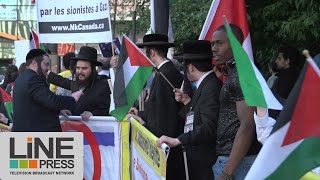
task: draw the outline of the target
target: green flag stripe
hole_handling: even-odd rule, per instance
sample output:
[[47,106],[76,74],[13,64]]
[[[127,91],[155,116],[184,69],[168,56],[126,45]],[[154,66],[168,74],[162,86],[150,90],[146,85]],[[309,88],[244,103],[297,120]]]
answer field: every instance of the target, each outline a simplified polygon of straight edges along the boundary
[[292,152],[280,165],[271,175],[266,178],[267,180],[286,179],[298,179],[308,172],[309,171],[319,166],[320,162],[320,152],[318,148],[316,147],[320,147],[320,138],[318,137],[312,137],[314,138],[310,138],[306,139],[294,150]]
[[7,114],[11,120],[13,119],[12,116],[13,109],[13,105],[11,101],[7,102],[4,103],[4,104]]
[[127,114],[130,108],[131,107],[132,107],[134,103],[137,99],[141,92],[144,87],[145,84],[149,78],[152,72],[152,67],[139,67],[139,69],[138,69],[130,80],[125,90],[127,97],[127,105],[120,107],[118,107],[110,113],[110,114],[119,120],[123,120]]
[[245,102],[246,102],[248,106],[253,106],[266,107],[267,109],[267,104],[260,84],[256,76],[250,60],[247,54],[244,50],[241,45],[238,41],[233,34],[229,25],[229,24],[225,23],[225,25],[232,50],[236,62],[236,66],[238,73],[240,84],[244,96]]
[[117,119],[117,120],[122,121],[125,117],[128,112],[132,106],[128,105],[124,105],[126,106],[119,107],[117,108],[112,111],[111,110],[111,115]]
[[134,103],[144,87],[145,84],[149,78],[152,72],[153,67],[139,67],[139,68],[130,81],[126,87],[126,91],[128,102],[129,105]]

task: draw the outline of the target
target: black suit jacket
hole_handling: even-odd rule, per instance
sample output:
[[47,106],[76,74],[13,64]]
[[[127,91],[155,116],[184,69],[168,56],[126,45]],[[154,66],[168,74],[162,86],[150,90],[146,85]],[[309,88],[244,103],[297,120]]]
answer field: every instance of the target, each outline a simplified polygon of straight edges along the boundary
[[[181,107],[180,103],[176,102],[175,99],[172,87],[170,86],[160,74],[156,73],[151,86],[150,90],[150,94],[145,106],[145,112],[139,112],[139,116],[146,121],[146,128],[156,136],[159,137],[162,135],[166,135],[172,137],[176,137],[183,132],[183,127],[184,123],[183,118],[179,117],[178,113]],[[180,88],[183,80],[182,74],[176,69],[171,61],[169,61],[161,66],[158,71],[163,73],[166,78],[171,82],[174,87]]]
[[216,133],[218,120],[219,110],[219,95],[221,87],[221,83],[213,73],[209,73],[203,80],[195,92],[192,98],[191,102],[184,106],[180,113],[184,118],[190,110],[190,107],[194,114],[193,130],[187,133],[181,134],[178,138],[186,148],[188,160],[189,170],[190,175],[191,179],[213,179],[212,174],[211,168],[214,163],[216,159],[215,147],[216,141]]
[[51,92],[44,76],[40,76],[35,72],[33,70],[27,69],[24,73],[17,78],[15,82],[15,87],[13,91],[13,126],[12,131],[40,131],[38,132],[45,131],[53,132],[56,131],[61,131],[60,123],[58,115],[60,110],[64,109],[68,109],[72,110],[75,105],[75,101],[73,97],[68,97],[58,96]]
[[[110,101],[110,94],[111,92],[107,81],[108,77],[103,75],[102,77],[98,75],[93,81],[90,85],[85,88],[82,95],[79,100],[76,104],[76,106],[72,112],[73,115],[79,115],[85,111],[89,111],[95,116],[105,116],[109,115]],[[48,82],[49,82],[60,87],[62,87],[69,90],[72,90],[72,92],[79,90],[79,86],[77,88],[75,82],[66,78],[64,78],[56,74],[52,73],[50,73],[48,77]]]
[[[183,132],[184,120],[178,114],[182,106],[175,99],[172,87],[165,80],[161,75],[157,73],[154,78],[151,86],[150,93],[148,100],[146,103],[144,112],[139,112],[139,116],[143,118],[146,122],[146,128],[156,136],[159,137],[162,135],[166,135],[172,137],[176,137]],[[181,148],[173,148],[170,150],[170,154],[168,158],[167,165],[166,179],[171,180],[184,179],[184,173],[183,158]],[[174,87],[178,88],[182,85],[183,78],[182,74],[177,70],[171,61],[169,61],[161,66],[158,71],[163,73],[166,78],[171,82]]]

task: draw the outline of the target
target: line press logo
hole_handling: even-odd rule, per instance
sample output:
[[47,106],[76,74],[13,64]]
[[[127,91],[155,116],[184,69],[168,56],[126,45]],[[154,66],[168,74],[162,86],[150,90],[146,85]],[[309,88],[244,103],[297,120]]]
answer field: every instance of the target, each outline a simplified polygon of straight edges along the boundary
[[78,179],[82,179],[83,171],[83,137],[82,133],[72,132],[47,133],[0,133],[0,144],[7,144],[7,148],[5,149],[8,160],[3,160],[0,155],[0,162],[9,162],[7,163],[0,163],[0,169],[3,169],[7,176],[0,175],[0,179],[12,179],[12,177],[32,176],[32,179],[42,179],[51,177],[55,180],[57,177],[64,178],[68,178],[69,180]]
[[[16,154],[15,138],[11,136],[10,141],[10,168],[46,168],[65,169],[69,168],[70,169],[74,168],[74,155],[70,154],[63,154],[62,150],[66,149],[72,150],[74,146],[68,145],[63,145],[63,143],[74,141],[74,137],[55,137],[57,138],[50,137],[48,138],[49,144],[47,145],[38,137],[27,137],[27,150],[26,154]],[[46,155],[46,159],[39,158],[40,150]]]

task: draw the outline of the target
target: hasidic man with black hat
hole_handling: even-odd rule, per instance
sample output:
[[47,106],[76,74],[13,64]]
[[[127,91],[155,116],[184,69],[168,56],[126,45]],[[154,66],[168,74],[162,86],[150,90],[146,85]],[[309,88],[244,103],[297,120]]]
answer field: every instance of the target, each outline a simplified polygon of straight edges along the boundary
[[209,41],[201,40],[195,41],[188,41],[183,44],[183,54],[174,58],[184,61],[187,76],[190,81],[196,88],[192,98],[185,94],[179,89],[175,89],[175,97],[177,101],[181,102],[185,105],[181,110],[180,114],[186,119],[186,123],[184,127],[184,132],[176,138],[165,136],[160,137],[157,142],[159,147],[163,143],[167,144],[171,147],[175,147],[181,145],[186,149],[189,176],[191,180],[204,180],[213,179],[212,165],[213,165],[216,159],[215,149],[216,139],[216,133],[219,110],[219,95],[221,87],[221,83],[213,72],[211,63],[212,57],[211,45]]
[[100,66],[103,64],[97,61],[97,50],[92,47],[84,46],[80,48],[79,54],[75,57],[70,59],[75,60],[75,69],[72,76],[75,76],[75,81],[69,80],[50,72],[48,76],[48,81],[53,84],[70,90],[73,92],[78,90],[83,89],[83,94],[80,98],[72,112],[67,111],[63,111],[63,115],[81,115],[84,120],[88,120],[90,116],[105,116],[109,115],[110,99],[110,94],[111,92],[107,81],[109,77],[97,75],[96,66]]
[[13,117],[14,121],[12,131],[19,132],[41,132],[45,131],[50,132],[54,132],[61,131],[60,121],[58,115],[60,110],[65,109],[73,110],[83,91],[78,91],[72,94],[71,97],[58,96],[49,90],[49,84],[47,83],[45,75],[49,69],[50,63],[49,57],[47,53],[40,49],[33,49],[26,55],[26,61],[27,69],[15,80],[15,87],[13,91]]
[[[167,135],[167,136],[176,137],[183,132],[183,128],[184,120],[179,117],[178,113],[181,106],[180,103],[176,102],[174,96],[173,89],[159,73],[156,73],[150,88],[150,94],[145,106],[145,111],[138,112],[134,107],[130,110],[135,114],[142,118],[145,122],[145,127],[156,136]],[[138,47],[143,48],[149,58],[157,67],[158,71],[162,73],[172,84],[175,87],[180,87],[183,80],[182,74],[176,69],[174,65],[166,56],[169,48],[174,46],[174,44],[168,42],[168,36],[161,34],[150,34],[143,37],[143,43],[137,44]],[[167,179],[184,179],[183,158],[181,148],[172,148],[168,158],[166,176]]]

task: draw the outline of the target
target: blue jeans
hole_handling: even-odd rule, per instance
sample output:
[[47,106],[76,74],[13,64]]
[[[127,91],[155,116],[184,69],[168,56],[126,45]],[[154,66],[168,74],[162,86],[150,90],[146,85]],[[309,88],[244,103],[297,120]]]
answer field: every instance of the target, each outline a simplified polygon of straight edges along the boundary
[[[246,175],[251,167],[256,157],[256,155],[252,155],[252,156],[245,156],[236,169],[233,174],[235,179],[236,180],[241,180],[245,179]],[[218,156],[216,163],[213,165],[212,169],[214,174],[214,178],[218,180],[218,176],[220,176],[222,172],[228,161],[229,157],[230,156]]]

